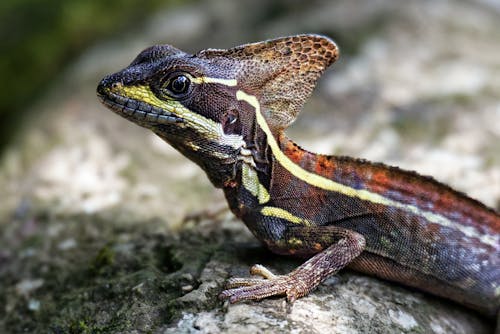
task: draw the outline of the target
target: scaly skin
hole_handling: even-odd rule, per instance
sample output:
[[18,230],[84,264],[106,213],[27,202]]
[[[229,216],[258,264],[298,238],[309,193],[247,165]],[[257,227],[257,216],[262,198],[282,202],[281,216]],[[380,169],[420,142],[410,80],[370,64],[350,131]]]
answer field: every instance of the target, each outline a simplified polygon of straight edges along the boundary
[[129,67],[102,80],[98,88],[98,95],[103,103],[118,114],[154,132],[204,169],[214,186],[222,188],[233,213],[242,220],[257,238],[273,252],[309,258],[306,262],[287,275],[275,275],[262,266],[254,266],[251,272],[264,278],[233,278],[220,296],[233,302],[260,299],[275,295],[285,295],[292,301],[307,294],[326,278],[346,266],[386,279],[402,283],[452,300],[491,316],[498,312],[500,289],[500,217],[497,212],[433,179],[393,167],[345,157],[319,155],[303,150],[285,136],[284,131],[295,119],[319,77],[338,56],[338,48],[329,38],[315,35],[299,35],[235,47],[228,50],[204,50],[192,56],[168,45],[154,46],[142,52]]

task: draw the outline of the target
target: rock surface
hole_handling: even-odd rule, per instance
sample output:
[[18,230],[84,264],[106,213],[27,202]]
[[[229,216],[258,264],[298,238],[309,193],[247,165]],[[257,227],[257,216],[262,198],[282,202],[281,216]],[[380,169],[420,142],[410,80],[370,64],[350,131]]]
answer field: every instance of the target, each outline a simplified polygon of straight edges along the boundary
[[282,274],[291,270],[301,262],[268,254],[237,219],[225,210],[223,194],[212,187],[199,168],[145,130],[123,120],[99,105],[94,90],[99,78],[126,65],[141,49],[154,43],[167,42],[191,52],[208,47],[228,47],[245,42],[302,32],[320,32],[335,38],[343,51],[341,59],[321,80],[319,88],[288,134],[305,148],[329,154],[345,154],[380,161],[429,174],[498,209],[500,201],[500,63],[500,9],[494,2],[406,1],[273,2],[259,1],[228,2],[220,0],[181,7],[175,11],[160,12],[139,32],[94,47],[61,76],[44,99],[32,105],[36,113],[0,163],[0,332],[105,333],[277,333],[491,333],[491,322],[455,304],[379,280],[346,271],[327,280],[315,292],[289,306],[281,298],[229,306],[216,298],[228,277],[245,275],[252,264],[261,263]]

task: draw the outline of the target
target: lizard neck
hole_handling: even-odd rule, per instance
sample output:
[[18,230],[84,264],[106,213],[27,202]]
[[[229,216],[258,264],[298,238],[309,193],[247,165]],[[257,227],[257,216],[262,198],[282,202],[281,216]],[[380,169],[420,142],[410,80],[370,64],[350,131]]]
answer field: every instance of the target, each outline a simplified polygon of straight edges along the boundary
[[[233,164],[232,177],[223,183],[223,188],[233,211],[239,211],[242,207],[249,208],[254,206],[269,201],[269,188],[271,183],[274,158],[268,142],[267,136],[254,119],[248,126],[243,136],[245,142],[245,146],[241,148],[237,161]],[[236,197],[240,202],[235,202]],[[247,196],[249,192],[251,196]],[[256,199],[257,203],[253,203]],[[235,212],[239,216],[241,215]]]

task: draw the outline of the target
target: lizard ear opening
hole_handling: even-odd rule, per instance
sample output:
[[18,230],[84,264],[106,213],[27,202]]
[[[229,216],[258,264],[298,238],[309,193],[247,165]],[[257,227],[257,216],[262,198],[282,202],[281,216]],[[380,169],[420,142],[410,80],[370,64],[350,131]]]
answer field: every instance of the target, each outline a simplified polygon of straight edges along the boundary
[[306,100],[311,94],[317,80],[327,67],[337,59],[339,54],[336,44],[328,38],[320,35],[299,35],[243,45],[227,50],[208,49],[200,52],[195,56],[224,64],[223,68],[227,68],[238,81],[239,86],[251,94],[255,94],[261,104],[262,113],[273,130],[282,130],[289,126],[296,118]]

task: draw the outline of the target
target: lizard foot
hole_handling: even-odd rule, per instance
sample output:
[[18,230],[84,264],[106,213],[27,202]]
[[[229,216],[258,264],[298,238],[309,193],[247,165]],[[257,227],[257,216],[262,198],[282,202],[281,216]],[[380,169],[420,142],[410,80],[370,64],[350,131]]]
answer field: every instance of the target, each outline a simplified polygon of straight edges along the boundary
[[303,235],[296,231],[296,236],[306,236],[305,240],[315,240],[318,236],[312,238],[310,233],[318,233],[322,238],[326,236],[330,233],[332,244],[326,249],[316,254],[287,275],[275,275],[262,265],[254,265],[249,272],[254,275],[259,275],[265,279],[251,278],[234,278],[229,280],[227,289],[218,296],[222,299],[228,299],[232,303],[245,300],[258,300],[272,296],[285,296],[289,302],[293,302],[297,299],[308,294],[312,290],[316,287],[327,277],[337,272],[344,267],[363,251],[365,244],[365,240],[362,235],[352,231],[333,226],[309,229],[307,232],[302,231]]
[[256,264],[250,270],[251,275],[258,275],[264,278],[232,278],[228,281],[227,290],[222,291],[218,298],[225,299],[229,299],[229,303],[234,303],[247,300],[258,300],[272,296],[286,295],[288,301],[293,302],[297,299],[307,294],[311,289],[306,280],[299,279],[300,271],[295,271],[287,275],[276,275],[263,266]]

